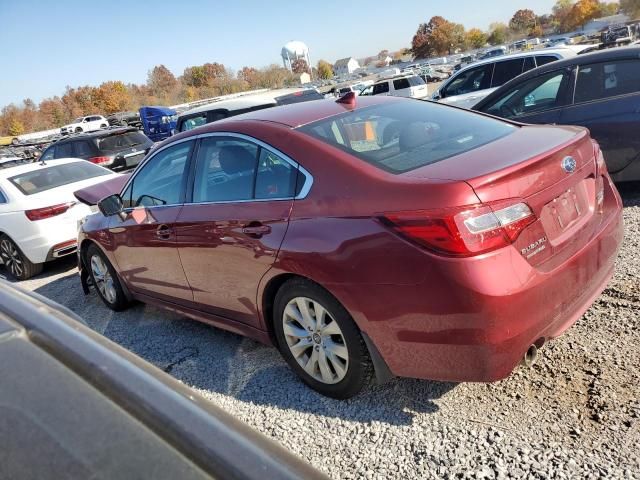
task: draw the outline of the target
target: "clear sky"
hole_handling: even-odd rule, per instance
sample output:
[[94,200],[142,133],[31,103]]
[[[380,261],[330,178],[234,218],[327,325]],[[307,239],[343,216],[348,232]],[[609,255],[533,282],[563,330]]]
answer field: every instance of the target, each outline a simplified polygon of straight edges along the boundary
[[549,13],[555,0],[415,0],[336,1],[228,0],[223,1],[187,0],[124,1],[120,0],[0,0],[0,107],[29,97],[38,102],[45,97],[62,94],[66,86],[97,85],[109,79],[144,84],[148,70],[162,63],[177,76],[188,66],[217,61],[235,70],[247,65],[259,67],[281,62],[279,54],[282,46],[289,40],[301,40],[309,46],[312,64],[321,59],[332,61],[346,56],[362,57],[376,54],[383,49],[396,50],[409,45],[418,25],[437,14],[466,26],[485,29],[494,21],[507,22],[518,8],[532,8],[538,14]]

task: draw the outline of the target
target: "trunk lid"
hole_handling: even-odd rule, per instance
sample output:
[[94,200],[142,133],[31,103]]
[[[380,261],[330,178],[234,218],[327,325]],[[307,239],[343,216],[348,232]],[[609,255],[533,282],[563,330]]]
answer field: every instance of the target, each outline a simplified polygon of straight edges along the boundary
[[532,265],[540,266],[544,263],[546,268],[552,268],[581,248],[594,232],[596,222],[592,221],[596,215],[597,163],[594,146],[587,130],[579,127],[522,126],[514,133],[497,141],[450,159],[409,172],[407,176],[464,181],[472,187],[480,201],[484,204],[512,199],[514,204],[523,201],[530,207],[537,220],[522,231],[513,244]]

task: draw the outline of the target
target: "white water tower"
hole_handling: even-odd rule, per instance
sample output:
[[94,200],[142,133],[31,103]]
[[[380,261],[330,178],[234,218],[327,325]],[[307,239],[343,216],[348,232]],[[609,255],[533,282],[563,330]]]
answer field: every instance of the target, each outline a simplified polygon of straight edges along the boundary
[[302,41],[290,41],[282,47],[281,54],[284,67],[291,71],[292,71],[292,65],[296,60],[301,59],[305,60],[309,68],[311,68],[311,64],[309,54],[309,48]]

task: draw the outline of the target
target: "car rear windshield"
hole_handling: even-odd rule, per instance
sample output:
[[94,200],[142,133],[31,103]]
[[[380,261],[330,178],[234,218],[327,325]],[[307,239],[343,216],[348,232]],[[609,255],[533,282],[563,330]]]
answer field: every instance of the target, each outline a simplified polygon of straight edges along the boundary
[[29,195],[36,194],[62,186],[101,176],[111,174],[108,170],[97,166],[86,161],[81,161],[41,168],[11,177],[8,180],[24,194]]
[[97,145],[100,150],[106,152],[113,151],[117,151],[144,144],[148,142],[147,138],[143,133],[136,131],[129,131],[131,132],[126,132],[114,134],[101,138],[97,138]]
[[379,168],[392,173],[398,174],[429,165],[482,146],[512,133],[517,127],[507,123],[470,112],[426,101],[407,100],[392,103],[367,107],[302,126],[299,130],[317,138]]

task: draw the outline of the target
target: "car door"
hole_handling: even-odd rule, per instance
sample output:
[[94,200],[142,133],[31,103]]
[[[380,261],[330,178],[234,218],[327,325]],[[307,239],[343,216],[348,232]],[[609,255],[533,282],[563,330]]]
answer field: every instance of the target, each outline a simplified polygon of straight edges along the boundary
[[572,104],[562,111],[561,123],[588,127],[593,138],[598,141],[603,151],[609,171],[614,174],[621,171],[635,161],[639,161],[640,149],[640,82],[640,59],[622,59],[582,65],[577,70]]
[[195,141],[189,140],[170,145],[157,151],[133,176],[122,193],[124,209],[123,215],[110,217],[109,231],[112,236],[113,251],[120,273],[130,288],[145,295],[177,303],[191,303],[193,296],[180,262],[176,242],[175,222],[183,206],[189,160]]
[[284,155],[256,141],[225,134],[208,136],[200,140],[192,175],[191,202],[185,205],[179,216],[176,229],[179,253],[186,276],[193,290],[197,309],[259,327],[256,302],[257,290],[260,280],[274,262],[286,232],[294,197],[301,191],[305,176],[299,173],[299,167]]
[[497,97],[493,96],[491,101],[480,106],[479,110],[490,114],[525,123],[542,124],[554,124],[559,122],[562,109],[568,102],[570,90],[571,69],[564,68],[535,76],[521,81],[508,88],[499,90],[500,94]]

